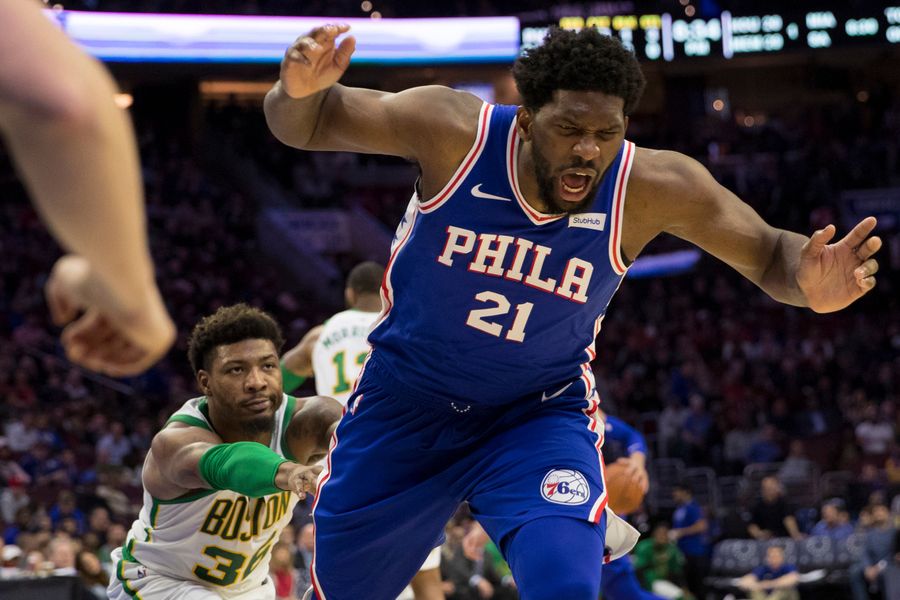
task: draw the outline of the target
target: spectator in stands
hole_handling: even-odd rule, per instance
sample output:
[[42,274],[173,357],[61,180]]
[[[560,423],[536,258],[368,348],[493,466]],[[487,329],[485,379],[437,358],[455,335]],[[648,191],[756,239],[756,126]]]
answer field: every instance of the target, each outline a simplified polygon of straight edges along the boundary
[[675,452],[681,432],[681,428],[686,419],[688,414],[687,410],[680,402],[678,398],[673,396],[668,399],[664,408],[660,413],[659,418],[657,422],[659,438],[663,456],[672,456]]
[[672,521],[672,528],[669,533],[670,538],[677,543],[679,549],[685,557],[685,570],[688,588],[695,594],[699,594],[703,587],[703,580],[709,570],[709,545],[707,535],[709,529],[708,522],[700,506],[693,498],[691,489],[684,483],[674,485],[672,494],[676,503],[676,507]]
[[97,556],[93,553],[87,550],[82,550],[77,553],[75,564],[76,570],[86,589],[89,596],[83,600],[104,600],[107,598],[106,589],[109,582],[110,574],[104,568]]
[[795,565],[786,562],[784,548],[774,543],[767,548],[764,564],[758,567],[748,574],[740,578],[737,584],[740,588],[750,592],[752,600],[799,600],[800,596],[797,587],[799,580],[799,574]]
[[[15,482],[21,485],[30,482],[30,478],[14,457],[5,437],[0,436],[0,486],[9,485]],[[6,517],[0,515],[0,518],[9,521]]]
[[3,532],[3,540],[5,544],[17,544],[19,541],[19,537],[23,532],[27,531],[34,515],[30,504],[26,504],[17,509],[14,518],[12,522],[8,521]]
[[749,536],[757,540],[767,540],[773,538],[789,536],[795,539],[802,538],[796,519],[791,512],[783,496],[783,487],[776,477],[769,476],[762,479],[761,484],[761,498],[754,506],[748,528]]
[[723,456],[730,473],[740,473],[745,465],[747,455],[753,442],[755,436],[751,426],[751,414],[747,411],[742,410],[737,412],[737,423],[735,427],[730,428],[724,436],[724,441]]
[[896,554],[899,549],[895,546],[897,531],[891,522],[891,514],[886,504],[877,504],[870,507],[872,523],[872,527],[865,532],[859,561],[850,571],[850,582],[853,600],[869,600],[869,591],[878,592],[883,600],[896,600],[885,595],[883,581],[885,572],[888,566],[894,563]]
[[849,521],[849,514],[846,508],[844,501],[838,498],[827,500],[822,506],[821,511],[821,520],[810,530],[810,535],[815,536],[826,536],[832,538],[836,543],[844,540],[853,534],[854,529],[852,525]]
[[97,445],[97,461],[99,465],[110,465],[119,466],[123,464],[125,457],[131,453],[132,449],[132,444],[129,438],[125,434],[125,429],[123,423],[115,421],[110,424],[110,431],[101,437]]
[[7,544],[0,548],[0,579],[13,579],[19,577],[22,573],[21,565],[22,557],[22,551],[17,545],[11,544]]
[[807,481],[811,482],[817,471],[817,465],[807,457],[804,442],[798,439],[795,439],[790,442],[788,455],[779,469],[777,476],[780,482],[802,482]]
[[760,428],[755,440],[751,445],[746,456],[746,460],[748,464],[759,463],[771,463],[779,461],[783,455],[781,448],[778,442],[778,430],[772,423],[766,423]]
[[[887,480],[884,472],[873,464],[868,462],[864,462],[854,483],[850,488],[848,496],[848,501],[850,508],[858,510],[865,505],[872,505],[878,503],[886,503],[886,496],[888,489]],[[877,496],[877,501],[873,502],[873,496]]]
[[452,520],[445,528],[446,541],[442,548],[442,558],[440,567],[442,576],[442,585],[447,600],[478,600],[482,597],[471,583],[474,572],[474,562],[465,556],[462,543],[466,533],[466,527]]
[[47,546],[47,560],[53,564],[53,575],[65,576],[76,575],[77,573],[75,566],[76,556],[75,542],[68,535],[58,534],[52,538]]
[[76,521],[79,533],[85,530],[86,520],[84,513],[77,507],[76,498],[73,492],[67,489],[63,489],[59,493],[56,504],[50,509],[49,514],[51,524],[54,529],[59,525],[64,518],[70,517]]
[[882,467],[895,436],[893,422],[879,417],[879,407],[873,402],[869,402],[865,408],[865,419],[855,427],[856,439],[862,451],[864,461],[877,467]]
[[270,575],[274,583],[275,589],[276,600],[296,600],[297,596],[295,585],[296,585],[296,573],[293,564],[293,560],[291,548],[289,544],[282,542],[277,542],[272,548],[271,556],[269,566]]
[[7,486],[0,494],[0,519],[8,525],[12,525],[16,520],[16,515],[19,510],[28,506],[30,501],[27,489],[25,486],[25,481],[18,479],[14,479],[8,482]]
[[660,521],[653,527],[651,539],[640,540],[634,550],[634,568],[643,588],[665,598],[689,600],[692,596],[686,586],[685,571],[685,557],[675,544],[669,540],[669,526],[666,521]]
[[709,443],[713,429],[713,418],[707,410],[705,399],[699,394],[692,394],[689,399],[689,411],[681,425],[682,455],[689,461],[694,463],[705,464],[709,462]]
[[127,536],[127,529],[122,523],[112,523],[108,528],[105,540],[98,551],[98,556],[103,564],[111,564],[110,554],[115,548],[123,546]]
[[112,524],[110,519],[109,512],[104,506],[96,506],[89,512],[87,533],[93,533],[101,543],[105,543],[109,529]]
[[309,576],[309,571],[313,555],[314,549],[315,532],[313,523],[307,523],[298,530],[296,537],[296,552],[294,556],[294,565],[296,569],[298,580],[296,589],[301,590],[305,590],[310,586]]

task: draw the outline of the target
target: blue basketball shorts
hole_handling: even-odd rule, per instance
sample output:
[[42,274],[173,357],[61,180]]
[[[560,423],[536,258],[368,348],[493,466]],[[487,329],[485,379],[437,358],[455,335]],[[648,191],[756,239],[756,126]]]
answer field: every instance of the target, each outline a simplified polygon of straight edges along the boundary
[[[593,407],[584,397],[562,395],[542,402],[542,394],[500,407],[421,396],[402,384],[372,357],[337,429],[312,510],[317,534],[312,570],[313,587],[319,600],[393,600],[410,580],[431,550],[443,541],[443,528],[462,502],[467,500],[474,515],[505,553],[510,536],[524,524],[545,516],[565,516],[600,524],[606,505],[601,448],[603,428],[586,413]],[[603,555],[595,556],[598,570],[603,563]]]

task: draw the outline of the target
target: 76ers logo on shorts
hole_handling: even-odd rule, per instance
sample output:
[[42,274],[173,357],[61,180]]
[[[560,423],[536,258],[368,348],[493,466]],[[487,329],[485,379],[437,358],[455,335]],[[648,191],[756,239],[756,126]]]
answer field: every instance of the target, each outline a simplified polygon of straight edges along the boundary
[[570,469],[557,469],[549,472],[544,478],[541,485],[541,495],[550,502],[567,505],[580,505],[586,503],[590,496],[589,486],[587,480],[580,472]]

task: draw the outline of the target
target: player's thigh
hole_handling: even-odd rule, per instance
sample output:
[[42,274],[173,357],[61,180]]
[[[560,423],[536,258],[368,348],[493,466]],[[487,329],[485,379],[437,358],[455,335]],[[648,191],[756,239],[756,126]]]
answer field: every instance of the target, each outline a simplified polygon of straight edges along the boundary
[[553,404],[528,413],[501,430],[486,443],[473,470],[474,488],[467,498],[473,513],[493,539],[502,547],[507,536],[525,523],[540,517],[563,516],[599,523],[606,505],[602,457],[600,453],[601,437],[591,418],[581,412],[588,402],[575,398],[556,400]]

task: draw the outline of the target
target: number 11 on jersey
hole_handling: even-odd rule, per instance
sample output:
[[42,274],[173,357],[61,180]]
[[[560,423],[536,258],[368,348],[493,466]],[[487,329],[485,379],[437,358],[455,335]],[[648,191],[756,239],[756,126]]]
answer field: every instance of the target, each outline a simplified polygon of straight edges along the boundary
[[[504,327],[498,323],[486,321],[485,317],[495,317],[508,314],[512,305],[505,296],[499,293],[488,291],[482,291],[475,296],[476,300],[485,303],[492,303],[496,306],[471,310],[465,324],[469,326],[496,337],[501,337]],[[512,325],[505,335],[505,339],[516,342],[524,342],[525,328],[533,307],[533,303],[527,302],[516,305],[515,310],[516,314]]]

